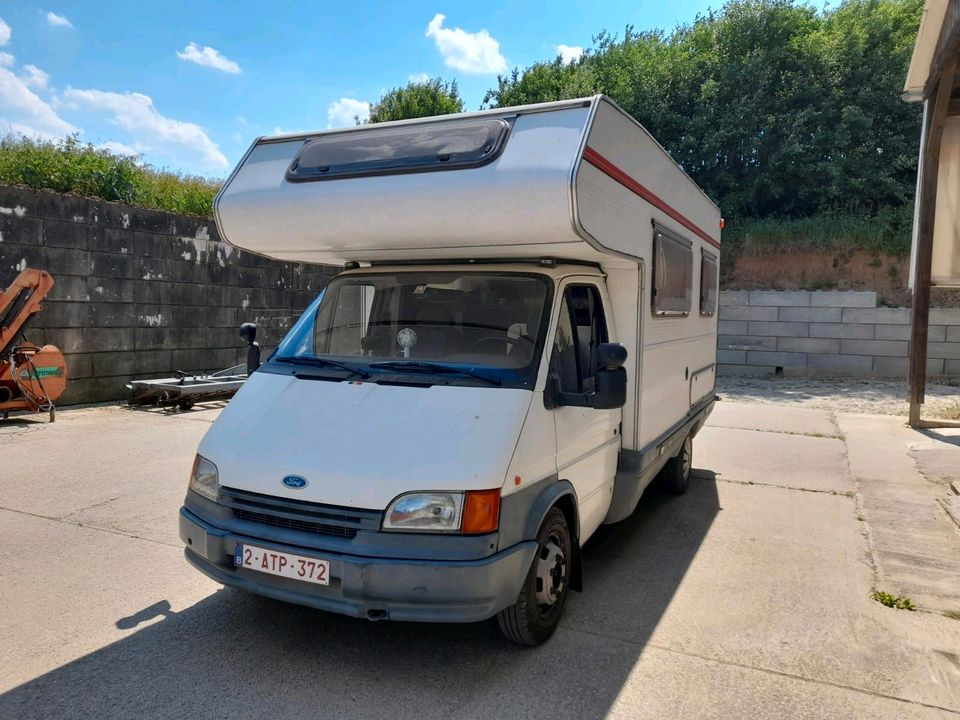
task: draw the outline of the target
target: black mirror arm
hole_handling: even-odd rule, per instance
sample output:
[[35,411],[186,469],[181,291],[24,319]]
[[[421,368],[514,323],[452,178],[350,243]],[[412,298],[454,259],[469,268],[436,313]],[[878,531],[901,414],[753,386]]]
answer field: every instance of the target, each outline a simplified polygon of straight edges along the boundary
[[558,399],[558,406],[579,407],[593,407],[592,399],[595,394],[560,392]]

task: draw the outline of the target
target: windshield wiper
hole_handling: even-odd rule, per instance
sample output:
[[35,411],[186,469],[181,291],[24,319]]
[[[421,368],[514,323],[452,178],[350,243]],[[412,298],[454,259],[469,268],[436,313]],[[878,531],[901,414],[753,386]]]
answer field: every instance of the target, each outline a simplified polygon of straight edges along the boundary
[[329,359],[312,356],[296,356],[290,357],[273,358],[273,361],[299,365],[305,365],[317,367],[335,367],[351,373],[364,379],[370,378],[370,374],[364,371],[353,368],[346,364],[341,362]]
[[441,364],[421,361],[415,361],[397,360],[395,361],[384,361],[372,363],[370,368],[384,368],[402,370],[409,370],[415,372],[431,372],[441,374],[457,374],[470,377],[484,381],[492,385],[500,386],[502,384],[500,380],[492,378],[464,369],[447,366]]

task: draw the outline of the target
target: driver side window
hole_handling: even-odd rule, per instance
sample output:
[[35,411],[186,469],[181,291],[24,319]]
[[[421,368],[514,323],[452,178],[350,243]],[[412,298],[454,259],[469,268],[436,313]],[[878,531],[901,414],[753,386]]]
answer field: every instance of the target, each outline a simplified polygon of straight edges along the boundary
[[598,289],[591,285],[571,285],[566,288],[561,304],[553,352],[553,363],[560,380],[560,392],[590,394],[596,390],[596,354],[599,344],[608,342],[608,335],[601,298]]

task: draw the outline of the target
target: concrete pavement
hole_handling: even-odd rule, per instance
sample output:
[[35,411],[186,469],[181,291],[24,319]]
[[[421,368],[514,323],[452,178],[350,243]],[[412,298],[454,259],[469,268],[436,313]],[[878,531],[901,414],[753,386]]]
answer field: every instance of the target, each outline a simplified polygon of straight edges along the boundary
[[[951,442],[927,448],[937,438],[892,433],[898,421],[867,428],[859,418],[815,411],[722,402],[694,444],[696,474],[684,498],[648,493],[634,517],[602,530],[585,546],[585,593],[572,595],[561,629],[547,645],[532,650],[513,647],[501,639],[495,625],[442,626],[356,621],[223,589],[186,566],[177,536],[176,519],[194,449],[217,409],[180,414],[110,408],[64,411],[53,426],[27,419],[0,426],[0,546],[5,549],[0,575],[0,718],[121,718],[490,717],[943,718],[960,716],[960,621],[935,613],[890,610],[868,598],[873,587],[896,582],[880,536],[912,532],[899,515],[887,516],[862,491],[871,474],[865,460],[886,449],[877,480],[925,478],[916,453],[933,452],[927,466],[950,469]],[[883,483],[872,485],[882,499]]]

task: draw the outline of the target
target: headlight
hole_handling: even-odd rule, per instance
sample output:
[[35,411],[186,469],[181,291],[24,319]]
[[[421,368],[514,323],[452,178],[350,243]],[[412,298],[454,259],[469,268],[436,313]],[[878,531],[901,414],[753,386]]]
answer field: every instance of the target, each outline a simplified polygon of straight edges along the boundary
[[383,523],[383,530],[421,532],[442,532],[476,534],[493,532],[498,528],[500,495],[500,489],[462,492],[416,492],[402,495],[393,501],[387,509]]
[[383,529],[445,532],[459,532],[463,499],[463,493],[435,493],[412,493],[401,496],[394,501],[387,510],[383,524]]
[[219,484],[217,467],[212,462],[198,454],[195,459],[189,482],[190,489],[202,496],[215,502],[218,502],[218,492]]

